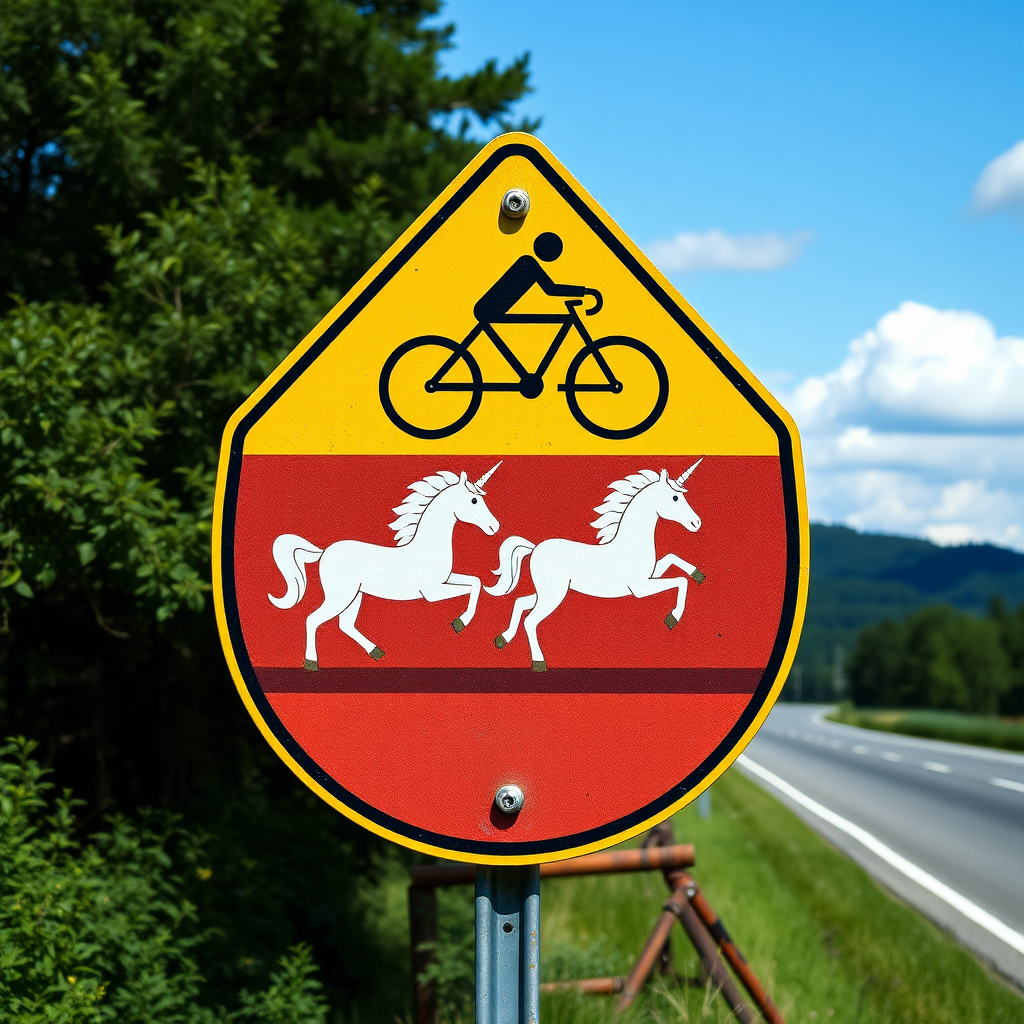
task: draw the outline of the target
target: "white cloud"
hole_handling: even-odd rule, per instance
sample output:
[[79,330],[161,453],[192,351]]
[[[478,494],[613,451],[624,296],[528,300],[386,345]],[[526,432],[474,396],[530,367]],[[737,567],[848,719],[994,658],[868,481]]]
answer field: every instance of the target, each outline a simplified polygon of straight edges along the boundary
[[649,245],[649,254],[654,263],[664,272],[727,271],[766,271],[779,269],[795,262],[812,236],[810,232],[798,232],[789,236],[772,233],[737,235],[729,235],[717,228],[704,232],[683,232],[668,240],[657,240]]
[[851,342],[848,356],[838,369],[821,377],[810,377],[799,386],[794,395],[795,413],[808,422],[839,422],[929,428],[947,431],[953,427],[993,431],[1024,428],[1024,338],[998,338],[991,323],[974,312],[942,311],[907,301],[895,311],[885,315],[873,329]]
[[977,313],[941,310],[906,302],[850,344],[847,357],[836,371],[801,382],[787,403],[801,427],[808,478],[808,493],[812,519],[843,523],[857,529],[919,535],[943,544],[989,541],[1024,550],[1024,338],[997,337],[991,324]]
[[1017,206],[1024,205],[1024,140],[1021,140],[1007,151],[994,159],[985,167],[974,186],[972,204],[977,211],[986,213]]

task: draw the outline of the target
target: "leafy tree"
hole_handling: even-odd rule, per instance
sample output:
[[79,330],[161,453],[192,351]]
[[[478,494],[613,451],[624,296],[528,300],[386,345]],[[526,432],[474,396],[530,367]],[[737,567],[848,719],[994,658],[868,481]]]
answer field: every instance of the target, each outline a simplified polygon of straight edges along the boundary
[[[0,297],[12,292],[33,299],[100,300],[112,263],[94,228],[117,223],[130,232],[139,226],[141,213],[157,211],[188,192],[189,166],[198,159],[226,166],[234,156],[249,156],[256,184],[276,187],[289,207],[317,215],[304,219],[328,250],[346,230],[358,186],[377,180],[386,216],[398,224],[409,220],[449,181],[477,147],[466,134],[469,114],[482,123],[504,124],[512,103],[527,89],[527,57],[501,69],[491,60],[477,71],[454,79],[439,73],[439,56],[451,43],[453,27],[434,23],[440,0],[138,0],[7,0],[0,8],[0,223]],[[458,133],[445,130],[457,111],[465,116]]]
[[1012,715],[1024,715],[1024,602],[1014,611],[1009,611],[1001,597],[997,596],[990,604],[989,616],[999,630],[1000,639],[1009,661],[1011,677],[1011,683],[1001,702],[1002,711]]
[[[197,192],[159,214],[142,214],[142,228],[127,234],[115,228],[106,233],[114,268],[107,309],[71,304],[18,303],[0,323],[0,502],[3,526],[0,599],[8,625],[1,672],[8,728],[70,737],[59,765],[71,767],[91,798],[149,802],[188,792],[210,769],[225,711],[208,691],[230,696],[205,598],[209,585],[209,519],[220,430],[228,415],[314,321],[321,301],[317,255],[270,190],[255,187],[241,162],[228,171],[197,164],[192,173]],[[179,609],[204,612],[161,627]],[[92,766],[75,761],[76,754],[91,754]],[[238,755],[221,744],[222,762]]]
[[8,730],[40,735],[59,773],[67,773],[90,801],[178,803],[197,794],[199,781],[233,769],[248,729],[228,685],[208,604],[210,506],[219,435],[228,416],[477,147],[466,135],[445,130],[453,110],[497,125],[526,87],[526,59],[449,80],[437,67],[453,29],[434,23],[435,0],[357,4],[340,0],[141,0],[13,0],[0,7],[0,215],[0,289],[13,290],[12,305],[0,322],[0,709]]
[[852,697],[858,705],[931,708],[995,715],[1012,682],[1010,663],[997,623],[990,618],[981,619],[945,606],[930,606],[910,615],[904,623],[885,622],[862,631],[849,665]]
[[849,660],[848,671],[851,698],[855,704],[863,706],[890,707],[900,706],[903,700],[901,671],[907,639],[906,626],[884,619],[879,625],[863,629]]

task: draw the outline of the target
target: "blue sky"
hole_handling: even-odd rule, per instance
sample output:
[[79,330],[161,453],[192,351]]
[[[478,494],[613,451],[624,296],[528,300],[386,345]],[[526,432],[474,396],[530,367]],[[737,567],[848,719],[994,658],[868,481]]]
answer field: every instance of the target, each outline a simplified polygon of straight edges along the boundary
[[1024,246],[1019,228],[1007,217],[974,217],[967,212],[972,186],[985,165],[1024,135],[1024,4],[1002,2],[823,2],[684,0],[617,2],[453,0],[442,11],[457,27],[457,47],[445,61],[451,73],[472,68],[491,55],[505,60],[530,50],[534,92],[518,109],[544,119],[538,135],[641,247],[684,231],[814,233],[797,263],[779,272],[672,274],[683,293],[758,373],[824,372],[837,363],[848,342],[905,299],[981,312],[1004,334],[1024,335]]
[[[441,13],[458,27],[445,67],[451,74],[530,51],[534,91],[516,113],[544,118],[538,135],[641,247],[648,251],[719,334],[807,423],[809,455],[822,437],[817,479],[809,480],[813,515],[865,528],[922,534],[946,543],[986,538],[1024,548],[1024,480],[1011,463],[1024,460],[1024,405],[991,423],[927,416],[914,426],[914,411],[877,407],[878,376],[898,391],[933,386],[922,366],[973,345],[983,363],[978,380],[1008,373],[1007,387],[1024,374],[1021,351],[1005,342],[1024,337],[1024,195],[1020,188],[1000,210],[972,209],[972,192],[985,167],[1024,138],[1024,3],[1016,2],[720,0],[557,0],[451,0]],[[934,449],[940,437],[999,435],[1002,455],[984,473],[922,467],[883,442],[894,418],[905,422],[902,452],[914,452],[906,430]],[[757,243],[762,235],[790,260],[771,270],[673,270],[713,239],[740,252]],[[878,461],[843,462],[840,443],[854,428],[874,430]],[[860,396],[836,398],[837,373],[862,376]],[[910,301],[942,315],[883,320]],[[896,507],[883,511],[872,488],[903,490]],[[973,479],[976,496],[950,504],[948,489]],[[857,473],[863,496],[853,503],[837,498],[857,482],[841,474]],[[969,311],[991,326],[992,339],[974,321],[956,320],[953,311]],[[824,382],[827,402],[808,394],[808,378]],[[866,337],[859,357],[849,346]]]

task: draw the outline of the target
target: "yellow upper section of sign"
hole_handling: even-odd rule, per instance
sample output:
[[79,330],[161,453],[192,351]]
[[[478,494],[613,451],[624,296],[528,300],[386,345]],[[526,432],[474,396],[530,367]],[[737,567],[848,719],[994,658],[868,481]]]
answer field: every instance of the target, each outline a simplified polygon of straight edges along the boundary
[[[597,230],[602,225],[711,342],[796,435],[789,418],[648,261],[535,138],[511,134],[493,141],[249,400],[239,415],[251,408],[353,306],[366,303],[250,428],[243,447],[246,454],[494,453],[531,454],[685,453],[779,455],[776,433]],[[473,306],[523,256],[558,285],[584,286],[602,294],[604,306],[592,317],[584,313],[597,299],[590,294],[573,312],[593,340],[620,338],[600,348],[605,366],[592,353],[577,359],[574,395],[580,416],[574,416],[564,386],[573,359],[586,345],[573,324],[543,375],[533,378],[535,397],[523,397],[518,375],[487,332],[478,333],[467,349],[480,370],[478,379],[457,348],[478,325]],[[429,229],[459,188],[509,143],[528,146],[579,197],[590,217],[582,216],[528,157],[512,153],[498,162],[410,256],[418,231]],[[527,370],[535,373],[558,332],[560,323],[494,323],[492,329]],[[568,314],[564,298],[549,296],[535,283],[510,309],[511,314]],[[501,198],[511,187],[527,190],[531,208],[523,220],[511,220],[500,213]],[[509,384],[510,390],[483,390],[475,415],[447,437],[437,434],[467,414],[480,384]],[[535,241],[544,233],[555,234],[563,246],[557,258],[536,260]],[[402,343],[425,335],[434,337],[395,358],[382,388],[382,368]],[[648,428],[632,437],[621,437],[660,409]],[[395,416],[421,430],[420,437],[395,424]],[[381,396],[391,403],[395,415],[389,418]],[[407,257],[388,280],[388,270]]]

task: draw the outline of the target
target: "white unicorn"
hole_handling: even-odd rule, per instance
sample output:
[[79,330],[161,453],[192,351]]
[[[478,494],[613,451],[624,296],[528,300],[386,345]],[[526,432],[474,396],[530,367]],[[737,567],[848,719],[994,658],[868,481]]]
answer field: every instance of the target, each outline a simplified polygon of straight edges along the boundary
[[[537,636],[537,626],[559,607],[569,590],[599,598],[644,597],[674,589],[677,593],[676,604],[664,621],[671,630],[683,616],[689,578],[699,584],[707,577],[694,566],[672,553],[657,559],[654,534],[659,517],[679,523],[692,533],[700,529],[701,520],[685,499],[684,483],[703,460],[699,459],[676,480],[669,479],[664,468],[660,474],[647,469],[612,483],[606,500],[594,509],[600,517],[590,524],[597,529],[598,545],[586,544],[558,538],[548,539],[536,545],[521,537],[509,537],[501,544],[497,584],[483,589],[495,597],[511,594],[518,582],[523,561],[532,553],[531,570],[536,592],[515,601],[508,629],[493,640],[499,650],[514,638],[523,615],[528,612],[525,622],[534,671],[545,671],[547,666]],[[671,566],[679,567],[686,575],[661,578]]]
[[359,644],[376,661],[386,653],[357,629],[356,620],[364,594],[397,601],[424,599],[433,602],[469,595],[468,609],[451,624],[458,634],[474,619],[482,585],[477,577],[453,572],[453,532],[457,521],[474,524],[490,537],[497,533],[500,525],[485,503],[483,486],[498,467],[500,462],[475,482],[468,481],[466,471],[458,475],[444,470],[409,485],[409,495],[394,510],[398,518],[389,525],[395,533],[395,549],[350,539],[333,543],[324,551],[296,534],[281,534],[273,543],[273,557],[288,587],[284,597],[267,596],[273,605],[284,610],[295,606],[306,592],[306,564],[319,561],[324,602],[306,618],[305,670],[318,670],[315,636],[318,627],[337,615],[340,629]]

